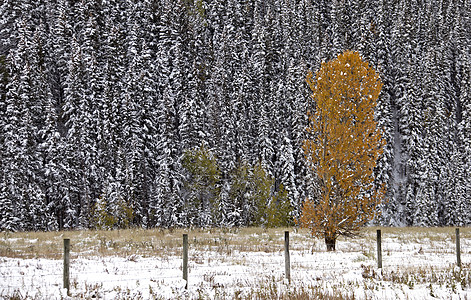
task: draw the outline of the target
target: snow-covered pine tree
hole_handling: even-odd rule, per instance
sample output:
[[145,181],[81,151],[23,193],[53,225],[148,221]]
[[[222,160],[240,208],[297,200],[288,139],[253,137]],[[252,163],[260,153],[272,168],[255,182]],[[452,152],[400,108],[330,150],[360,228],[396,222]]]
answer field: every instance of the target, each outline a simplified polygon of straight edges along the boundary
[[125,104],[127,108],[123,130],[124,140],[124,158],[126,166],[126,189],[134,210],[135,222],[144,226],[149,226],[149,207],[150,189],[154,181],[158,162],[153,155],[157,151],[156,142],[158,135],[157,109],[155,105],[157,96],[157,84],[154,79],[155,67],[141,27],[141,19],[148,8],[138,1],[129,13],[130,17],[128,21],[130,30],[128,45],[128,53],[129,67],[126,82]]
[[23,13],[28,13],[28,11],[22,11],[21,6],[21,2],[14,0],[7,0],[2,2],[0,5],[0,55],[4,55],[6,56],[10,49],[15,49],[17,46],[17,41],[18,37],[16,35],[17,28],[15,24]]
[[68,66],[68,70],[64,85],[64,95],[63,116],[66,133],[66,146],[65,151],[68,155],[65,156],[65,164],[64,168],[67,172],[65,180],[62,184],[67,185],[61,190],[65,193],[60,195],[56,205],[59,227],[60,229],[75,226],[78,220],[77,208],[77,203],[85,187],[82,185],[86,170],[85,164],[88,160],[86,158],[87,141],[88,141],[90,117],[89,106],[87,102],[86,89],[86,73],[83,57],[83,53],[75,35],[72,37],[72,51]]
[[255,87],[255,93],[253,98],[254,118],[251,120],[255,129],[253,131],[254,135],[254,145],[256,149],[257,158],[264,167],[268,170],[272,170],[272,162],[274,154],[274,146],[271,138],[270,129],[271,126],[270,113],[271,100],[270,95],[270,72],[267,58],[269,54],[268,51],[269,39],[266,24],[266,16],[268,8],[262,3],[256,2],[254,14],[254,25],[252,35],[252,39],[253,51],[251,59],[252,68],[251,72]]
[[4,187],[3,191],[10,198],[15,212],[18,218],[17,229],[33,229],[37,226],[45,230],[47,222],[40,213],[45,205],[44,195],[41,190],[40,170],[42,161],[38,145],[39,138],[38,132],[42,125],[44,116],[42,108],[50,94],[45,79],[42,52],[40,51],[42,46],[40,37],[41,25],[36,31],[32,31],[26,19],[20,18],[15,25],[17,29],[16,39],[18,44],[15,50],[10,51],[7,61],[9,61],[9,79],[5,101],[6,105],[6,122],[3,158],[4,166]]

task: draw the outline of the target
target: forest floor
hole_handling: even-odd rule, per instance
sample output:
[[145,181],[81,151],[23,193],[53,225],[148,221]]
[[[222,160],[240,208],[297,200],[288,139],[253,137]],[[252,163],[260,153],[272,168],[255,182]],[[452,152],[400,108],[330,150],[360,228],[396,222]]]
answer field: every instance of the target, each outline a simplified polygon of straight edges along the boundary
[[[363,230],[360,237],[353,239],[338,238],[336,252],[327,252],[323,241],[311,238],[307,230],[249,228],[173,230],[146,230],[138,229],[107,231],[25,232],[21,233],[2,232],[0,238],[0,298],[9,299],[311,299],[471,299],[471,228],[460,228],[462,268],[456,266],[455,228],[382,228],[382,269],[377,268],[376,228],[368,227]],[[70,297],[63,287],[63,238],[70,238]],[[182,233],[189,233],[188,289],[182,277]],[[290,230],[290,264],[291,282],[285,278],[284,230]]]

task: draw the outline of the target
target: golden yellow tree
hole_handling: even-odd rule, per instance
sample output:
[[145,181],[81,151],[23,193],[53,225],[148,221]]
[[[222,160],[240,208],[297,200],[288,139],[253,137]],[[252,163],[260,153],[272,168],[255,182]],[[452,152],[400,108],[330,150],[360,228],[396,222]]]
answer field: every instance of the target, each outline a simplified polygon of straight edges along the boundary
[[309,123],[307,130],[309,137],[303,143],[306,158],[315,174],[319,187],[319,196],[315,199],[306,199],[299,222],[301,226],[309,228],[313,237],[324,238],[329,252],[335,250],[335,241],[340,235],[353,236],[359,233],[360,228],[375,216],[377,206],[384,196],[384,187],[375,183],[373,170],[383,150],[384,140],[375,120],[376,103],[382,87],[382,83],[377,73],[361,57],[358,52],[346,51],[333,60],[322,64],[315,76],[310,72],[306,78],[312,92],[313,103],[308,113]]

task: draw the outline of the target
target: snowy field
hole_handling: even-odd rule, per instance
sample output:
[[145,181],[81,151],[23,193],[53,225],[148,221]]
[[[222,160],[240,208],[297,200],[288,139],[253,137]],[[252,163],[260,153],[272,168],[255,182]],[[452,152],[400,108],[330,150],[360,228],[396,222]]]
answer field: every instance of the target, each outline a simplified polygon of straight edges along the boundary
[[[3,233],[0,242],[0,298],[11,299],[237,299],[305,299],[309,298],[332,299],[471,299],[471,229],[461,228],[461,251],[462,269],[456,267],[455,236],[454,228],[382,228],[383,269],[377,269],[376,250],[376,228],[366,228],[359,239],[340,239],[337,243],[337,251],[333,253],[326,252],[322,241],[311,239],[306,231],[290,229],[291,283],[284,276],[284,229],[247,228],[226,230],[189,230],[189,271],[188,290],[182,277],[182,231],[137,230],[115,231],[83,231],[52,233]],[[62,257],[63,238],[71,238],[70,298],[62,287],[63,262]]]

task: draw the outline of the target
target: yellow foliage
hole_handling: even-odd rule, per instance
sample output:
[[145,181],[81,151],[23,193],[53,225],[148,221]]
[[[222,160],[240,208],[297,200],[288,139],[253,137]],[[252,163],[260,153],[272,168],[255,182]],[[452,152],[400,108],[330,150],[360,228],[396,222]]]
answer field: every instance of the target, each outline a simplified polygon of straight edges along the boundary
[[375,108],[382,86],[379,76],[357,52],[346,51],[333,60],[322,64],[315,76],[310,72],[306,78],[312,92],[312,111],[308,111],[309,123],[307,130],[310,137],[303,142],[305,155],[319,182],[321,195],[317,201],[305,200],[300,222],[302,226],[310,228],[313,236],[335,240],[340,235],[353,235],[367,222],[375,216],[376,208],[384,194],[384,187],[375,185],[373,170],[379,157],[383,153],[384,140],[375,120]]

